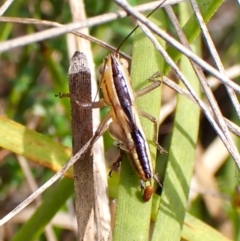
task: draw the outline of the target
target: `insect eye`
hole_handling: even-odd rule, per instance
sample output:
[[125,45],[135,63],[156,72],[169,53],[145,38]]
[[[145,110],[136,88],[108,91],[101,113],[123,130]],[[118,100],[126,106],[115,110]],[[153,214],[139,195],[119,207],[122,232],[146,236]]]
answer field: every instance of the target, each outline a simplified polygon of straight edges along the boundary
[[101,64],[99,68],[99,74],[102,75],[103,75],[106,68],[106,65],[105,64]]
[[122,58],[120,58],[120,61],[121,65],[127,69],[128,69],[129,65],[127,60]]

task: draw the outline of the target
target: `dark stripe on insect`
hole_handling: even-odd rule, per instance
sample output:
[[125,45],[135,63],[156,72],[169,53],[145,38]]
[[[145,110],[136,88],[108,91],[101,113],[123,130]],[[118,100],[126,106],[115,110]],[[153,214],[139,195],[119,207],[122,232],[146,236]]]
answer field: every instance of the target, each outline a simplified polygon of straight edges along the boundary
[[153,175],[149,164],[149,160],[146,148],[146,143],[140,131],[136,125],[135,119],[132,110],[132,102],[129,93],[127,85],[118,63],[115,58],[115,57],[111,55],[113,80],[118,99],[121,106],[128,119],[130,125],[131,131],[132,129],[131,134],[134,144],[140,165],[144,173],[146,180],[150,179]]
[[152,178],[153,175],[152,172],[148,155],[147,156],[146,144],[144,139],[141,133],[138,129],[131,131],[131,134],[134,144],[138,158],[139,161],[145,175],[145,177],[147,180],[151,178]]
[[118,98],[120,104],[122,108],[128,119],[131,126],[131,129],[137,129],[135,123],[134,116],[132,112],[132,103],[131,98],[129,94],[127,85],[123,75],[122,76],[121,70],[118,63],[115,58],[115,57],[111,55],[112,66],[112,70],[113,80],[115,88]]

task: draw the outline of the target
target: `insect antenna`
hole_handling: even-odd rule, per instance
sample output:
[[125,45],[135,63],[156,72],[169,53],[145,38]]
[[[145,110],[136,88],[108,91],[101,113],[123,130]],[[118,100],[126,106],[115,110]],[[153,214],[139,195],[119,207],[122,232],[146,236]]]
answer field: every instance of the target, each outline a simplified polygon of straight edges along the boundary
[[[124,39],[118,47],[116,51],[116,53],[119,53],[120,49],[130,36],[138,29],[139,25],[137,25]],[[165,1],[166,3],[166,0],[164,0],[154,9],[146,16],[147,18],[153,14],[156,10],[164,4]]]

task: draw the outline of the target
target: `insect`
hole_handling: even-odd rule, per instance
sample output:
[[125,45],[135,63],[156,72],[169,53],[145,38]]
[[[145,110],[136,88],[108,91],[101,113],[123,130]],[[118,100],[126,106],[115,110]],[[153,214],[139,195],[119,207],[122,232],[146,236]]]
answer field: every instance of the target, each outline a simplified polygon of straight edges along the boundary
[[[128,65],[125,59],[120,59],[117,54],[111,54],[106,57],[104,62],[100,69],[100,85],[103,95],[103,100],[110,108],[110,112],[112,120],[109,126],[110,135],[119,142],[119,147],[124,150],[130,153],[131,157],[131,163],[141,180],[141,186],[144,190],[143,199],[146,201],[150,200],[153,190],[151,184],[152,177],[161,186],[160,182],[158,181],[157,176],[153,173],[151,157],[148,144],[140,122],[139,115],[135,102],[135,95],[131,86],[129,73],[128,72]],[[157,120],[144,112],[139,113],[149,119],[154,123],[155,129],[157,129]],[[150,88],[146,89],[143,93],[144,94],[157,87],[161,84],[157,81],[150,85]],[[157,143],[155,139],[158,149],[162,152],[163,150]],[[150,182],[150,185],[146,186],[146,182]]]

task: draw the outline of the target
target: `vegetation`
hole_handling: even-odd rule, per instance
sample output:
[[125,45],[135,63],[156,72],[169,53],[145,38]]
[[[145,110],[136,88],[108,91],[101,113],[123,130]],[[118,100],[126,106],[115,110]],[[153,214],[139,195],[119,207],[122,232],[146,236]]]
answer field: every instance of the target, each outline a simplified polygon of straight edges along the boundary
[[[239,180],[238,171],[233,160],[204,114],[200,110],[197,105],[168,88],[164,82],[161,86],[161,90],[138,99],[137,105],[157,117],[161,112],[159,138],[160,143],[169,154],[157,154],[154,146],[150,140],[151,150],[156,162],[156,172],[163,183],[163,191],[156,187],[156,192],[150,202],[145,203],[141,200],[142,196],[138,179],[129,163],[123,160],[120,174],[113,172],[112,178],[108,178],[109,185],[108,190],[111,200],[117,198],[117,212],[113,234],[114,240],[148,240],[170,240],[239,240],[239,191],[236,187]],[[68,93],[68,74],[70,46],[66,34],[27,44],[21,41],[21,46],[2,51],[1,47],[11,39],[31,35],[49,27],[33,23],[33,19],[46,20],[63,24],[71,22],[72,18],[69,2],[52,0],[36,1],[14,1],[4,14],[8,19],[0,18],[0,50],[1,54],[0,91],[1,112],[0,119],[0,170],[1,184],[0,193],[1,219],[38,187],[45,182],[66,163],[71,154],[71,129],[70,104],[67,98],[55,98],[56,93]],[[67,200],[71,197],[71,207],[74,191],[72,179],[64,178],[52,186],[31,206],[26,208],[16,217],[11,220],[10,231],[4,233],[4,240],[76,240],[76,231],[72,221]],[[239,78],[239,18],[237,1],[228,0],[221,6],[223,1],[211,0],[198,1],[203,18],[206,22],[218,53],[226,70],[227,75],[238,84]],[[131,66],[131,76],[134,88],[139,89],[148,83],[147,78],[159,69],[163,75],[177,81],[177,77],[146,36],[138,29],[134,36],[132,35],[122,47],[121,51],[133,56]],[[199,34],[199,28],[190,6],[181,4],[174,5],[173,10],[177,15],[183,30],[195,53],[215,68],[214,58],[210,54],[206,44]],[[117,47],[134,27],[136,23],[133,18],[129,17],[93,26],[89,29],[91,35],[111,45]],[[206,102],[206,97],[187,58],[163,40],[158,40],[167,51],[197,94]],[[208,82],[224,116],[238,125],[237,116],[224,86],[212,78]],[[87,18],[115,11],[119,8],[111,1],[85,1],[85,7]],[[163,10],[159,10],[152,16],[151,20],[171,35],[178,38],[171,21]],[[109,51],[93,43],[91,49],[95,65],[99,66]],[[148,121],[142,120],[144,130],[151,141],[153,134],[153,125]],[[104,148],[106,152],[112,145],[112,139],[105,133],[104,138]],[[130,0],[132,6],[145,1]],[[20,23],[12,23],[15,17],[22,18]],[[193,174],[193,185],[189,196],[190,183]],[[71,168],[65,176],[73,177]],[[26,24],[22,23],[25,18],[32,18]],[[101,116],[105,115],[107,109],[102,109]],[[206,77],[211,78],[210,74],[206,71]],[[236,135],[234,143],[238,146]],[[177,104],[173,103],[176,98]]]

